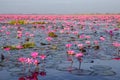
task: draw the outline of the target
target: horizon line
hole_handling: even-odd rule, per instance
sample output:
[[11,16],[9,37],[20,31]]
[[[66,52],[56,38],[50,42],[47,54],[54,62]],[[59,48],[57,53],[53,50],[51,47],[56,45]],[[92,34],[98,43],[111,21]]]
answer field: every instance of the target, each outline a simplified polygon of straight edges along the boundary
[[36,13],[0,13],[0,15],[101,15],[99,14],[104,15],[120,15],[120,13],[81,13],[69,14],[60,14],[52,13],[42,14],[38,13],[40,14]]

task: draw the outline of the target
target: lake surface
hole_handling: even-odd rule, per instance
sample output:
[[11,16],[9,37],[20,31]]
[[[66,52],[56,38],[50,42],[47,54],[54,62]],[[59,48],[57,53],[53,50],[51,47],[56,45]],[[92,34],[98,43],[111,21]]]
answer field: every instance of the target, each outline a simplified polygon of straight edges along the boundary
[[[120,78],[120,73],[119,69],[120,63],[120,48],[120,15],[0,15],[0,80],[119,80]],[[33,52],[38,54],[35,58],[32,54]],[[36,45],[28,45],[24,45],[29,43],[32,43]],[[78,54],[82,54],[84,56],[77,57]],[[71,46],[70,47],[65,44],[71,44]],[[43,55],[46,56],[43,60]],[[80,44],[84,45],[80,47]],[[78,64],[81,63],[81,66]],[[38,61],[38,63],[35,62]]]

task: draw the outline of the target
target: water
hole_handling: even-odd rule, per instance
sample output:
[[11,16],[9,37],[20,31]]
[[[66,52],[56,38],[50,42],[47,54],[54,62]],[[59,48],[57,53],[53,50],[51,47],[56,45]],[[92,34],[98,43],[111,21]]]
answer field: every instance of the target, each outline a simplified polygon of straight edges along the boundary
[[[118,57],[119,59],[119,55],[115,55],[117,51],[116,48],[111,45],[110,36],[104,31],[105,29],[110,30],[118,27],[116,22],[119,18],[120,19],[119,15],[113,19],[112,20],[110,16],[107,20],[107,18],[105,18],[105,22],[101,17],[97,16],[98,19],[95,24],[93,16],[89,16],[89,15],[83,19],[81,18],[84,16],[81,16],[74,18],[70,16],[66,16],[68,18],[65,18],[65,16],[62,16],[61,17],[57,15],[56,17],[52,16],[46,16],[48,20],[43,20],[48,23],[44,24],[38,25],[35,25],[38,27],[33,27],[36,26],[32,24],[20,25],[19,25],[23,30],[23,37],[20,39],[16,38],[16,34],[18,25],[14,25],[10,25],[6,23],[0,25],[0,29],[2,29],[6,31],[0,33],[0,47],[2,47],[6,45],[17,45],[20,41],[24,43],[27,36],[24,34],[27,32],[35,34],[34,39],[36,46],[33,48],[24,49],[20,50],[10,50],[11,55],[9,59],[4,61],[0,63],[0,77],[2,77],[2,80],[16,80],[20,77],[26,77],[33,74],[35,67],[36,66],[32,64],[28,65],[28,63],[23,64],[17,60],[20,57],[32,58],[31,56],[31,52],[35,51],[39,52],[39,54],[43,53],[47,55],[47,57],[45,60],[45,67],[42,62],[42,61],[39,57],[36,59],[40,60],[40,71],[44,69],[46,73],[46,75],[45,74],[41,75],[40,72],[37,77],[41,80],[80,80],[78,79],[87,80],[119,80],[120,75],[119,77],[120,72],[119,71],[120,61],[114,60],[112,59]],[[68,50],[65,46],[66,44],[71,43],[72,45],[71,49],[75,51],[77,53],[75,53],[76,55],[80,51],[76,45],[75,47],[75,41],[79,43],[83,43],[87,52],[85,52],[81,66],[82,73],[78,73],[78,71],[77,71],[72,72],[65,70],[64,71],[57,69],[59,68],[63,69],[67,69],[66,67],[72,67],[76,69],[78,70],[78,60],[75,56],[71,56],[73,60],[73,62],[72,66],[70,61],[67,61],[67,57],[66,52]],[[91,38],[86,40],[91,40],[91,47],[87,47],[87,44],[85,43],[86,39],[81,40],[83,39],[77,38],[79,37],[72,33],[74,31],[78,31],[78,34],[84,33],[87,36],[91,36]],[[55,33],[59,36],[54,38],[53,39],[50,43],[46,39],[48,36],[47,32],[52,30],[56,30],[56,32]],[[93,47],[94,46],[93,41],[94,39],[99,41],[100,43],[99,42],[100,49],[99,49],[95,51]],[[120,35],[115,34],[118,33],[119,34],[119,28],[118,31],[114,31],[114,34],[115,33],[113,37],[114,40],[119,42],[119,39]],[[0,53],[4,53],[6,59],[9,57],[8,52],[3,50],[4,49],[0,48]],[[99,39],[101,35],[105,37],[106,41],[100,41],[100,39]],[[84,26],[85,30],[80,28],[80,23],[82,26],[83,22],[85,22]],[[37,16],[35,15],[29,15],[29,18],[31,22],[30,18],[33,17],[33,22],[36,19],[32,16]],[[6,32],[8,31],[12,32],[11,33],[8,37],[4,32]],[[23,16],[28,16],[26,15],[11,15],[14,16],[19,16],[19,18]],[[42,15],[39,15],[38,20],[38,21],[44,21],[39,19],[41,19]],[[92,30],[93,26],[97,31],[97,33],[96,33]],[[64,30],[64,33],[60,33],[60,30]],[[6,22],[8,21],[6,19],[1,20]],[[45,29],[40,28],[44,25]],[[116,25],[115,26],[111,26],[112,23]],[[25,73],[23,73],[23,71],[25,66]],[[105,25],[109,26],[108,27],[107,29],[104,25]],[[51,21],[51,17],[55,19]],[[96,24],[101,24],[97,27]],[[75,29],[72,32],[71,28]],[[61,26],[64,24],[64,25],[63,29]],[[33,37],[30,37],[30,42],[32,38]],[[12,20],[12,18],[8,19],[8,20]],[[44,43],[46,45],[44,45],[40,43]],[[30,73],[29,71],[29,67],[31,71]],[[6,74],[3,77],[2,74]],[[81,20],[79,25],[79,20]],[[106,25],[110,23],[111,23],[110,25]],[[51,28],[48,26],[52,26]],[[114,37],[118,37],[117,39]],[[9,16],[10,18],[10,15],[6,15]],[[70,26],[73,25],[74,27]],[[44,77],[41,76],[45,75]],[[89,24],[92,23],[92,27],[91,24]],[[67,33],[71,32],[70,33],[70,34]],[[104,16],[105,17],[108,15]],[[58,19],[60,20],[55,20]],[[108,21],[111,20],[113,21]]]

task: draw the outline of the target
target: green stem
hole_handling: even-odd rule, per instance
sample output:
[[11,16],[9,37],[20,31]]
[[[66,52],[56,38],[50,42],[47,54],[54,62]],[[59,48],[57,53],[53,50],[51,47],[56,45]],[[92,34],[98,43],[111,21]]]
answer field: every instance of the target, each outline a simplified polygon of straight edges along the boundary
[[80,71],[81,67],[81,61],[79,61],[79,68],[78,68]]
[[71,62],[71,68],[73,65],[73,59]]
[[119,53],[119,46],[117,49],[118,53],[117,51],[118,56],[120,56]]

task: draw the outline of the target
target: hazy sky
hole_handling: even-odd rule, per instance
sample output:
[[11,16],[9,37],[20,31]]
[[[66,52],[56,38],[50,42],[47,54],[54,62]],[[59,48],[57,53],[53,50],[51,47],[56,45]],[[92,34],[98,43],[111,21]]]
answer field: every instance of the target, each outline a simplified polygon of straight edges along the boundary
[[41,14],[71,14],[88,13],[120,13],[120,0],[0,0],[0,12],[1,14],[6,13],[6,14],[9,13],[17,13],[30,14],[34,13]]

